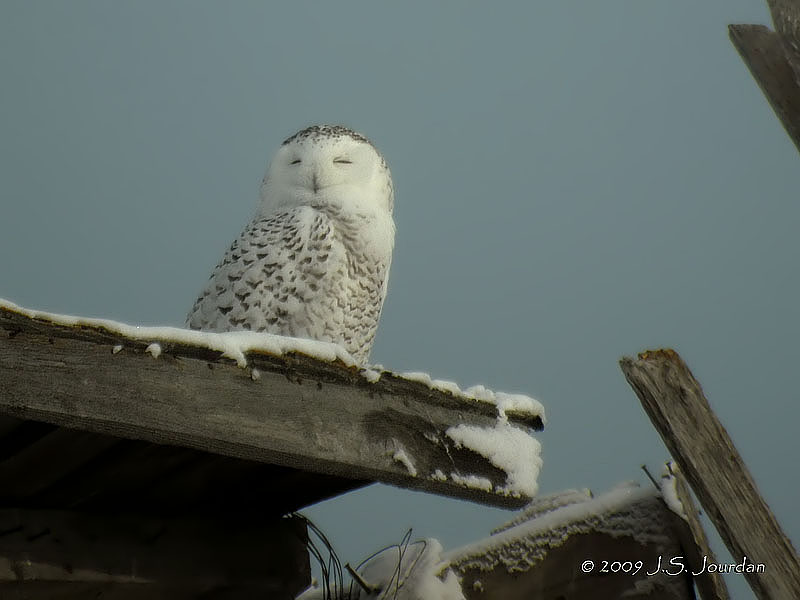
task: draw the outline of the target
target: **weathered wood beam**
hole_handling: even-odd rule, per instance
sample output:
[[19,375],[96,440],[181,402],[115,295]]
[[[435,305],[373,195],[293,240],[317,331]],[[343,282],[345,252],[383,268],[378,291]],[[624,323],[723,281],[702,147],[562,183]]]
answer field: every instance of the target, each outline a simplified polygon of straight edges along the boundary
[[162,600],[205,598],[248,599],[256,597],[291,598],[309,584],[310,572],[305,523],[295,518],[264,519],[254,515],[220,515],[205,519],[165,519],[137,516],[107,516],[58,511],[0,509],[0,598],[48,600],[55,598],[144,598]]
[[[457,397],[419,383],[384,374],[377,383],[368,383],[356,369],[295,354],[281,356],[249,353],[247,370],[208,348],[161,342],[162,354],[156,359],[144,351],[148,342],[124,337],[100,327],[59,325],[0,308],[0,413],[59,426],[177,446],[357,480],[377,481],[500,506],[523,506],[529,499],[461,485],[449,478],[450,472],[487,478],[496,490],[506,485],[506,474],[483,456],[455,444],[444,434],[449,427],[463,423],[492,428],[496,419],[496,408],[489,403]],[[509,420],[523,426],[541,428],[541,418],[508,410]],[[437,471],[449,477],[434,477]],[[124,349],[112,353],[117,344]]]
[[779,33],[789,62],[796,75],[800,78],[800,0],[766,0],[774,25],[775,30]]
[[800,73],[800,55],[797,44],[798,9],[796,2],[778,1],[769,2],[778,31],[772,31],[763,25],[729,25],[729,37],[783,125],[796,147],[800,150],[800,85],[798,85],[798,73]]
[[726,431],[712,411],[699,384],[677,353],[671,349],[643,352],[637,359],[624,357],[619,361],[623,372],[671,454],[680,467],[734,558],[739,562],[746,556],[749,562],[765,564],[765,573],[743,573],[758,598],[776,600],[800,597],[800,561],[793,547],[760,494],[747,468]]

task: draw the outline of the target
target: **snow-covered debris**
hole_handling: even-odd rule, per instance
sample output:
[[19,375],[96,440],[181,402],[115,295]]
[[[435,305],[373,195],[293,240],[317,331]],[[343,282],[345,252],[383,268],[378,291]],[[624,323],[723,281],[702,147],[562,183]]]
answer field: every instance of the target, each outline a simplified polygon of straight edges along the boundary
[[162,351],[160,344],[154,342],[150,344],[146,347],[145,351],[153,356],[153,358],[158,358]]
[[532,520],[521,523],[482,540],[443,554],[444,561],[457,566],[461,574],[467,570],[486,571],[502,568],[509,573],[526,572],[545,557],[550,550],[561,545],[573,536],[593,532],[605,533],[615,537],[622,536],[631,537],[643,545],[650,543],[669,543],[659,519],[654,518],[653,501],[659,495],[657,490],[639,487],[629,483],[594,498],[561,507]]
[[[404,545],[394,546],[384,550],[360,565],[356,570],[359,576],[370,589],[370,593],[353,583],[353,600],[465,600],[458,578],[442,560],[442,545],[435,539],[427,539]],[[295,600],[320,600],[324,597],[322,588],[317,587],[305,591]]]

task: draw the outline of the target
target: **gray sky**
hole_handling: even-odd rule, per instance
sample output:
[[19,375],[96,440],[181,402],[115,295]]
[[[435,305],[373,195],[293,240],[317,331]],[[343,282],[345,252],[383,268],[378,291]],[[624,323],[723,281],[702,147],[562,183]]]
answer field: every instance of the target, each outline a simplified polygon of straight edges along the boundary
[[[727,38],[728,22],[769,23],[763,0],[634,2],[440,3],[309,3],[115,2],[6,0],[0,4],[0,296],[31,307],[146,324],[180,324],[211,269],[253,212],[263,168],[282,138],[311,123],[340,122],[367,134],[386,155],[396,183],[397,243],[387,302],[372,359],[394,370],[424,370],[436,377],[534,395],[548,408],[541,492],[588,486],[600,492],[623,480],[642,478],[640,463],[657,470],[668,453],[618,369],[617,358],[649,347],[672,346],[687,360],[791,539],[800,540],[797,422],[800,416],[796,378],[800,296],[797,273],[800,158]],[[409,526],[420,536],[438,537],[447,549],[477,539],[511,515],[504,511],[375,485],[308,510],[350,562],[401,538]],[[740,597],[750,597],[742,580],[731,580]]]

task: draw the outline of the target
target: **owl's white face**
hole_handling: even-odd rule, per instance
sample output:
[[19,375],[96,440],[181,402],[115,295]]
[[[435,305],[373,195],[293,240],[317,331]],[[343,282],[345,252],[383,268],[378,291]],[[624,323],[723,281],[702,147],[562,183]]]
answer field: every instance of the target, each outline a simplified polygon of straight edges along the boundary
[[303,205],[313,206],[321,208],[327,206],[345,210],[392,212],[393,194],[390,172],[381,156],[369,142],[360,135],[338,126],[315,126],[302,131],[287,140],[279,149],[270,164],[261,186],[262,213],[270,213],[280,209]]

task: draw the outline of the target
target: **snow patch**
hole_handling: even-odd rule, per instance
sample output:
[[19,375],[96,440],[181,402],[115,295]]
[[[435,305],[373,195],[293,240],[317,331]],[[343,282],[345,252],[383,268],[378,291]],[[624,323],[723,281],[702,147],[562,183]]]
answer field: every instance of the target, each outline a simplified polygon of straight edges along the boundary
[[343,348],[333,343],[280,336],[274,334],[245,331],[219,333],[205,332],[173,327],[152,327],[134,326],[110,320],[72,316],[27,309],[0,298],[0,307],[31,318],[63,326],[76,327],[82,326],[102,329],[108,332],[153,344],[177,343],[197,347],[202,347],[219,352],[224,356],[236,361],[237,365],[243,368],[247,365],[246,353],[255,352],[281,356],[288,353],[296,352],[328,362],[340,361],[348,366],[356,366],[356,360]]
[[440,469],[436,469],[429,477],[429,479],[441,481],[446,481],[447,477]]
[[400,448],[394,452],[392,459],[404,465],[412,477],[416,477],[417,473],[417,470],[410,458],[407,454],[404,449]]
[[540,456],[541,444],[524,430],[509,424],[505,418],[498,418],[493,428],[462,424],[448,428],[445,434],[455,442],[457,447],[465,447],[485,457],[495,466],[503,470],[507,475],[506,485],[495,488],[496,492],[513,496],[535,496],[538,488],[537,479],[543,462]]
[[530,520],[541,517],[545,514],[566,506],[591,500],[593,497],[591,490],[585,488],[580,490],[572,489],[554,493],[538,497],[532,501],[519,512],[509,521],[491,531],[492,535]]
[[145,352],[151,354],[153,358],[157,359],[160,355],[162,351],[160,344],[156,343],[151,343],[146,347]]
[[396,546],[383,551],[359,568],[359,574],[364,580],[379,591],[363,596],[369,600],[386,600],[390,599],[405,600],[465,600],[457,577],[441,559],[442,547],[439,541],[433,538],[412,543],[404,547]]
[[525,395],[500,392],[494,392],[494,401],[498,408],[499,415],[502,417],[506,416],[506,412],[511,412],[541,416],[543,424],[546,422],[543,405],[532,398]]
[[495,392],[482,385],[475,385],[463,390],[456,383],[451,381],[434,379],[427,373],[414,371],[402,373],[396,376],[406,380],[421,383],[432,389],[452,394],[455,397],[493,404],[497,409],[499,417],[504,418],[507,412],[512,412],[533,417],[538,417],[546,424],[545,410],[542,404],[536,400],[526,395],[500,392]]
[[123,350],[123,346],[120,344],[116,344],[118,345],[113,346],[112,350],[112,354],[116,354]]
[[455,472],[450,473],[450,479],[454,482],[468,488],[485,490],[490,492],[493,488],[493,484],[488,478],[477,476],[473,474],[466,475],[462,475]]
[[463,393],[458,385],[454,382],[446,380],[432,379],[431,386],[435,389],[453,394],[455,396],[462,396]]
[[661,502],[657,490],[650,488],[640,488],[635,484],[627,483],[595,498],[561,507],[532,520],[524,522],[484,539],[444,554],[442,559],[450,564],[457,564],[461,573],[468,570],[491,571],[501,566],[509,573],[526,572],[544,558],[548,552],[566,542],[570,537],[595,531],[605,533],[614,537],[631,537],[642,544],[657,543],[668,546],[671,542],[662,522],[659,506]]
[[381,375],[380,371],[370,368],[366,368],[361,371],[361,375],[364,379],[370,383],[375,383],[380,380]]
[[677,468],[673,463],[667,463],[662,474],[660,488],[662,496],[668,508],[683,519],[688,521],[688,516],[683,505],[678,496],[677,489],[677,477],[673,470]]
[[422,372],[418,372],[406,372],[398,374],[400,377],[409,381],[415,381],[426,385],[431,387],[433,381],[430,375],[426,373]]

